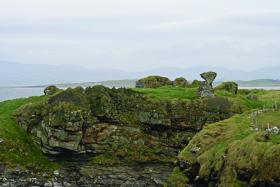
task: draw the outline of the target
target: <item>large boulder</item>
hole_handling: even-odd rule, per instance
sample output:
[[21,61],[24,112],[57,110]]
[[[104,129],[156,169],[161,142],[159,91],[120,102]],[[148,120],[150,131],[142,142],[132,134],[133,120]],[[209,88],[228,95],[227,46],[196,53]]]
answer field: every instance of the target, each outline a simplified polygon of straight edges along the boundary
[[156,76],[150,76],[146,77],[137,81],[136,84],[136,88],[156,88],[169,85],[172,85],[172,81],[167,78],[168,77]]
[[205,72],[201,74],[201,77],[205,80],[203,81],[202,81],[198,91],[198,95],[201,97],[209,97],[214,96],[213,82],[215,79],[217,75],[217,73],[213,72],[209,71],[211,72]]
[[219,85],[215,88],[215,92],[217,90],[223,90],[229,92],[233,94],[237,94],[238,90],[238,84],[235,82],[223,82],[223,83]]

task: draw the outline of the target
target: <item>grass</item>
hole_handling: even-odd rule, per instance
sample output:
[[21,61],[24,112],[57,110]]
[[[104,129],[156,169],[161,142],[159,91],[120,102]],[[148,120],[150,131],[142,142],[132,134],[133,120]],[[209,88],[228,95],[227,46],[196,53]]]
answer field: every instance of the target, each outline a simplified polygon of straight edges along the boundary
[[[253,109],[265,107],[269,107],[276,102],[280,102],[280,92],[278,91],[270,90],[272,91],[258,90],[254,90],[248,91],[250,95],[251,94],[255,95],[260,99],[256,100],[252,100],[247,98],[247,95],[242,93],[242,89],[240,93],[236,95],[226,91],[222,90],[217,90],[214,95],[227,98],[234,104],[240,107],[241,105],[245,106],[243,108],[249,109]],[[166,100],[181,99],[185,99],[190,100],[199,99],[197,95],[198,89],[199,88],[188,88],[172,86],[163,86],[165,87],[155,88],[134,88],[133,90],[146,94],[149,97],[156,100]]]
[[4,140],[0,145],[0,164],[3,164],[9,167],[33,168],[39,170],[51,170],[57,167],[56,165],[48,161],[48,160],[42,153],[39,148],[34,145],[32,141],[24,131],[17,123],[13,117],[13,112],[17,109],[25,104],[40,101],[46,98],[42,97],[32,97],[27,99],[18,99],[9,101],[1,102],[0,105],[0,138]]
[[[248,173],[252,172],[252,180],[259,181],[272,181],[276,179],[280,176],[279,168],[278,168],[280,161],[280,135],[271,135],[268,140],[264,139],[264,131],[254,131],[250,128],[251,126],[250,112],[239,115],[237,115],[227,120],[220,122],[208,125],[193,138],[190,143],[179,155],[179,159],[186,161],[189,163],[199,163],[200,165],[199,176],[207,179],[213,173],[218,173],[221,175],[220,182],[220,186],[237,186],[242,184],[236,176],[237,171],[247,171]],[[263,116],[263,121],[274,119],[280,121],[280,117],[278,113],[272,114],[268,112],[267,116]],[[191,150],[195,147],[199,147],[200,151],[194,154]]]
[[182,171],[180,171],[178,167],[176,167],[171,174],[171,176],[168,180],[164,186],[167,187],[185,187],[185,185],[189,180],[184,174]]
[[92,165],[107,165],[105,166],[119,164],[120,162],[118,158],[113,155],[111,155],[107,153],[107,154],[98,155],[91,158],[90,163]]
[[163,86],[165,87],[155,88],[136,88],[132,90],[134,90],[145,94],[149,96],[153,99],[159,100],[168,99],[196,99],[197,97],[197,88],[187,88],[171,86]]
[[257,119],[257,123],[258,127],[264,129],[269,127],[269,128],[273,127],[277,127],[280,128],[280,111],[270,111],[268,112],[262,113],[258,115]]

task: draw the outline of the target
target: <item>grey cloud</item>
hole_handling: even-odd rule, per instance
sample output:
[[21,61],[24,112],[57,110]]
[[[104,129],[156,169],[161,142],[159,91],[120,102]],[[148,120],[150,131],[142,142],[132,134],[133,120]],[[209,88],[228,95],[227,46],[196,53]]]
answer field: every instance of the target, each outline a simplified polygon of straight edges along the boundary
[[8,60],[32,63],[40,63],[61,64],[65,63],[80,64],[89,67],[98,67],[104,68],[109,67],[130,70],[135,68],[146,69],[166,66],[187,67],[197,65],[206,65],[229,66],[234,63],[236,68],[248,68],[275,65],[279,64],[278,53],[280,47],[279,28],[280,12],[274,11],[247,11],[234,13],[226,13],[221,16],[215,16],[194,18],[181,14],[167,14],[163,13],[159,14],[139,14],[112,16],[94,16],[36,20],[0,19],[0,55],[4,60]]

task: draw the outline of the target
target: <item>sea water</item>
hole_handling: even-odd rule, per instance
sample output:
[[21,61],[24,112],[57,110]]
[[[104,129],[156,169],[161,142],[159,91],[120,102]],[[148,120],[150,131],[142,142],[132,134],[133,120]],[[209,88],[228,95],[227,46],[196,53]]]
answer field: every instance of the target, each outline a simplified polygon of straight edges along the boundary
[[1,88],[0,86],[0,101],[9,100],[19,98],[24,98],[32,96],[39,96],[44,94],[43,92],[44,88],[42,87],[3,87]]

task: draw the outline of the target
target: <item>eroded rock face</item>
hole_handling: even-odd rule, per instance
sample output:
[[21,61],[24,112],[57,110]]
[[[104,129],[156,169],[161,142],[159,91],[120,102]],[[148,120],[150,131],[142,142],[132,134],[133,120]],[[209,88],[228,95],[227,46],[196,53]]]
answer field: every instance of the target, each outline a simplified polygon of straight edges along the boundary
[[[34,185],[72,185],[81,186],[85,185],[92,186],[129,186],[133,185],[144,186],[162,186],[170,174],[179,151],[186,146],[195,132],[201,129],[204,124],[221,120],[229,117],[235,113],[230,102],[226,99],[217,97],[203,98],[191,101],[181,100],[171,100],[157,101],[146,98],[143,94],[127,89],[111,89],[101,86],[84,89],[68,89],[49,97],[47,101],[29,104],[19,109],[15,115],[19,123],[23,128],[50,158],[55,161],[61,159],[66,163],[70,159],[71,167],[65,165],[67,171],[60,171],[53,176],[47,176],[41,179],[35,175],[31,178],[38,178],[41,183],[27,183]],[[7,179],[3,184],[14,184],[16,176],[11,176],[11,180]],[[28,184],[19,177],[15,181],[22,181],[24,185]],[[72,169],[73,162],[76,168]]]
[[225,119],[232,115],[232,114],[236,112],[231,109],[232,105],[228,100],[220,97],[212,97],[208,98],[204,98],[196,100],[190,101],[181,101],[161,102],[157,104],[153,105],[148,108],[143,108],[139,115],[139,119],[142,125],[148,128],[153,129],[157,128],[183,130],[198,131],[202,128],[204,124],[218,121],[222,119]]
[[202,73],[201,76],[205,81],[202,81],[200,86],[199,89],[198,93],[200,97],[210,97],[214,96],[213,83],[213,82],[215,79],[217,75],[217,73],[213,72],[204,72],[206,73]]
[[[84,153],[105,154],[107,153],[132,160],[142,160],[151,159],[158,160],[175,157],[181,144],[182,139],[189,139],[189,135],[188,131],[197,131],[201,129],[204,124],[221,120],[230,117],[234,112],[231,108],[231,103],[226,99],[216,97],[212,98],[208,98],[191,101],[154,101],[148,100],[143,94],[126,89],[111,89],[101,86],[97,86],[84,90],[80,88],[63,91],[51,97],[45,102],[26,105],[17,112],[16,116],[19,123],[33,138],[45,153],[54,155],[63,153],[66,151],[78,154]],[[139,150],[143,153],[139,157]]]

